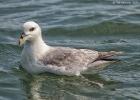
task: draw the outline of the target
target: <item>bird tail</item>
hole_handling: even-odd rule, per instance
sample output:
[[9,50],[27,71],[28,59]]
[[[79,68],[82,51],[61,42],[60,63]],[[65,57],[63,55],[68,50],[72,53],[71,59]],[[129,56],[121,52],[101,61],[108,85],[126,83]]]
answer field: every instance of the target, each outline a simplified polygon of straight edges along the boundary
[[112,61],[118,61],[118,59],[111,58],[111,57],[123,54],[123,52],[111,51],[109,52],[99,52],[99,55],[98,60]]

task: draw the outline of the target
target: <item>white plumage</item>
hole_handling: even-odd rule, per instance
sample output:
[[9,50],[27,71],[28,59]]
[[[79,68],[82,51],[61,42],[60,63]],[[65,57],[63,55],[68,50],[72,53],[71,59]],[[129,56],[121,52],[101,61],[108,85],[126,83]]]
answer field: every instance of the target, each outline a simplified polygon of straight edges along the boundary
[[112,52],[100,52],[92,50],[84,49],[77,49],[66,47],[55,47],[49,46],[44,42],[42,38],[42,34],[41,29],[38,24],[32,21],[30,21],[25,23],[24,23],[23,27],[24,31],[21,36],[19,42],[19,44],[24,44],[24,46],[21,57],[21,63],[22,67],[26,69],[29,73],[36,73],[49,72],[54,73],[60,75],[80,75],[80,73],[86,70],[90,67],[94,67],[104,63],[110,62],[105,60],[114,55],[121,54],[120,52],[110,51]]

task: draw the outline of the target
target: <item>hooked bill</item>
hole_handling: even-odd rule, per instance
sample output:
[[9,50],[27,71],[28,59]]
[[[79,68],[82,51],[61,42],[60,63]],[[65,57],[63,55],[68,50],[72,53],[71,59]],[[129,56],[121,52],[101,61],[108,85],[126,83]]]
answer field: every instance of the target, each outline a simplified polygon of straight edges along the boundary
[[18,42],[19,46],[22,46],[24,44],[25,40],[23,36],[23,33],[22,33],[19,39],[19,44]]

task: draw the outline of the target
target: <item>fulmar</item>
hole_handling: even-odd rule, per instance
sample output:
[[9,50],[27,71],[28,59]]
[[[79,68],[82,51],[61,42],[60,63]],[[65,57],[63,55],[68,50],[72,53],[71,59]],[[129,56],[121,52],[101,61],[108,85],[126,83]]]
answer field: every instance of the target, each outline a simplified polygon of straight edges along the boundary
[[72,48],[68,47],[50,46],[45,43],[42,38],[42,34],[41,29],[39,25],[33,21],[28,21],[23,24],[23,28],[24,32],[21,35],[19,40],[19,44],[20,46],[24,45],[21,56],[21,64],[24,69],[28,71],[27,72],[34,74],[35,73],[39,73],[48,72],[60,75],[66,75],[71,76],[75,75],[78,76],[83,72],[90,68],[98,67],[99,66],[105,63],[106,63],[110,62],[109,58],[113,56],[122,54],[122,52],[113,51],[105,52],[99,52],[94,50],[84,49],[80,49]]

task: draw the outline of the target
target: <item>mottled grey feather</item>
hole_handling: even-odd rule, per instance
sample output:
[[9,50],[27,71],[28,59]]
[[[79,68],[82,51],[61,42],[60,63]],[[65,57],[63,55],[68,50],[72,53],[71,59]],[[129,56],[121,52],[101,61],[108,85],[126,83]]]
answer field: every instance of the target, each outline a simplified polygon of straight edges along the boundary
[[113,51],[109,52],[100,52],[92,50],[84,49],[77,49],[65,47],[52,47],[50,51],[45,54],[47,55],[45,55],[38,60],[42,63],[42,64],[46,66],[46,65],[49,66],[49,65],[58,67],[59,68],[64,67],[66,71],[71,71],[69,72],[75,71],[79,71],[79,72],[83,71],[89,67],[96,67],[94,66],[99,65],[103,63],[107,63],[109,61],[104,60],[104,61],[102,60],[112,56],[120,54],[121,53]]
[[51,52],[46,53],[46,55],[41,58],[40,61],[45,65],[52,65],[57,66],[59,67],[64,66],[69,69],[73,67],[85,67],[89,64],[95,61],[98,57],[98,52],[93,50],[83,49],[77,49],[65,47],[54,47],[56,48],[51,48],[53,49],[49,51]]

